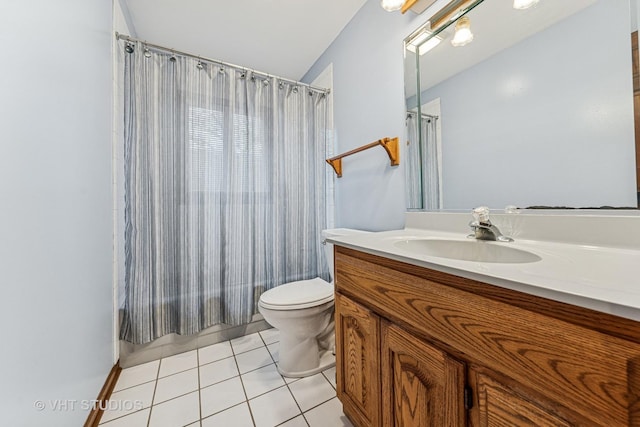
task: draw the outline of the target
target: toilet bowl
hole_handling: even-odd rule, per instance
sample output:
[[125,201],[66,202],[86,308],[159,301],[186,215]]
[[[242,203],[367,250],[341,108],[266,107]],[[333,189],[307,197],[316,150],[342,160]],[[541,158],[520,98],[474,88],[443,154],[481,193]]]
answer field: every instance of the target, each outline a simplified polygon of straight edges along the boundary
[[[334,310],[334,291],[333,282],[329,283],[319,277],[312,279],[286,283],[263,293],[260,298],[258,308],[265,321],[280,331],[278,370],[285,377],[302,377],[312,375],[335,365],[334,345],[335,340],[333,314]],[[333,276],[333,245],[325,242],[326,237],[362,233],[362,231],[346,229],[322,230],[322,239],[325,246],[325,253],[330,273]]]

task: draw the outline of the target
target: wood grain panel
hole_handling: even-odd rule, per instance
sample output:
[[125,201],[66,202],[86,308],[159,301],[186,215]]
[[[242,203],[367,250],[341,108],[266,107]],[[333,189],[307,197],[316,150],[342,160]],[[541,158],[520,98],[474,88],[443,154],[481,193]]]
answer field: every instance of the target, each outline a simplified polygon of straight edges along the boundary
[[634,93],[640,91],[640,60],[638,38],[638,31],[631,32],[632,62],[632,67],[633,89]]
[[401,329],[383,321],[382,326],[382,408],[384,426],[421,427],[465,427],[465,411],[462,404],[464,389],[464,364],[452,358],[445,353],[410,335]]
[[473,405],[469,413],[469,427],[482,427],[489,423],[507,422],[507,420],[523,418],[520,423],[527,425],[527,420],[534,420],[544,426],[548,425],[594,427],[601,425],[567,407],[540,394],[502,374],[479,365],[470,364],[467,379],[473,391]]
[[637,189],[640,194],[640,92],[636,92],[633,97],[634,103],[634,121],[635,141],[636,163],[636,167]]
[[345,259],[355,258],[415,276],[443,284],[458,289],[480,295],[487,298],[502,302],[550,317],[598,331],[620,338],[633,341],[640,344],[640,323],[635,321],[608,314],[523,293],[513,291],[496,286],[401,262],[342,247],[336,245],[334,248],[336,261],[344,255],[348,257]]
[[513,392],[512,388],[506,387],[494,379],[483,374],[478,374],[477,386],[478,399],[479,427],[511,427],[515,426],[524,427],[571,427],[575,425],[559,417],[555,414],[523,397]]
[[[604,425],[635,425],[638,398],[634,385],[637,379],[629,377],[629,369],[640,356],[640,345],[573,324],[482,296],[483,284],[476,282],[474,293],[372,263],[356,251],[344,252],[339,247],[336,254],[336,290],[346,293],[370,307],[377,313],[410,331],[430,340],[452,354],[464,355],[465,360],[482,365],[509,376],[522,385],[562,405],[572,409],[585,418]],[[588,313],[583,313],[583,318],[588,318]],[[383,264],[386,259],[378,258]]]
[[371,426],[376,427],[380,425],[380,397],[379,358],[380,326],[379,318],[369,310],[343,296],[336,294],[335,301],[337,395],[343,404],[343,409],[346,415],[359,427]]
[[634,124],[635,136],[636,168],[637,190],[640,194],[640,58],[638,44],[638,32],[636,31],[631,34],[632,50],[632,70],[633,82],[634,104]]

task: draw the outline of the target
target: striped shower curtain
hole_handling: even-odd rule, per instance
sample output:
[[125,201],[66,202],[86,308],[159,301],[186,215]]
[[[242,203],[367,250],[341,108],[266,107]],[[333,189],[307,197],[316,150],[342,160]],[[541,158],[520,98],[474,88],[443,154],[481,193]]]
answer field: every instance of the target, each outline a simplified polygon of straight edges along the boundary
[[406,118],[406,133],[407,137],[406,158],[406,183],[405,188],[407,208],[414,210],[433,210],[442,208],[440,189],[441,174],[438,156],[438,146],[436,126],[436,117],[423,116],[419,121],[417,113],[408,110]]
[[332,222],[327,202],[332,196],[331,173],[324,161],[330,154],[326,125],[326,93],[234,67],[211,64],[161,51],[147,50],[140,43],[130,45],[132,52],[124,54],[124,123],[125,301],[121,339],[137,344],[146,343],[166,334],[190,335],[215,324],[246,324],[257,311],[257,302],[262,292],[286,282],[316,277],[329,278],[319,233]]

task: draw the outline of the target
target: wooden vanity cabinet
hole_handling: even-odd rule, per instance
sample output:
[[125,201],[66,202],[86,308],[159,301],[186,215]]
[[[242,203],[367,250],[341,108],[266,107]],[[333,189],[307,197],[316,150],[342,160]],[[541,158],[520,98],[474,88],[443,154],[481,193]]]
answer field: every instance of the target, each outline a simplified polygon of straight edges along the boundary
[[435,271],[341,247],[335,246],[337,392],[345,413],[357,427],[396,426],[446,427],[569,426],[640,426],[640,326],[637,322]]
[[380,318],[368,309],[337,293],[335,299],[336,359],[341,362],[336,367],[337,396],[343,404],[345,413],[357,426],[380,426],[380,392],[379,367]]

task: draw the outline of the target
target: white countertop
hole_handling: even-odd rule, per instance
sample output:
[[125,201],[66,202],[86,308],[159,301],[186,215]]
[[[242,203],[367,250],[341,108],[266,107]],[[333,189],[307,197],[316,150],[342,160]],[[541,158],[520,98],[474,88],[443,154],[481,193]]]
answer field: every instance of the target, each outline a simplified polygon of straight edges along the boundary
[[459,232],[415,228],[327,238],[330,243],[400,261],[530,294],[640,321],[640,250],[636,248],[612,247],[581,244],[519,239],[509,243],[486,242],[495,245],[506,245],[538,255],[541,259],[535,262],[523,263],[494,263],[459,260],[425,255],[396,246],[396,242],[414,239],[442,239],[466,241],[465,228]]

